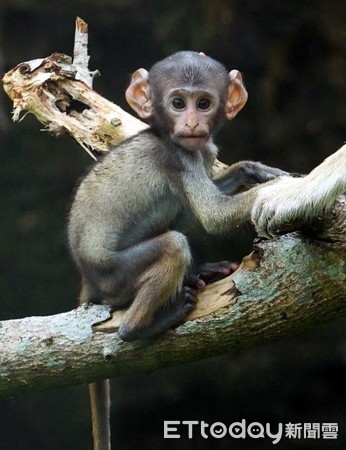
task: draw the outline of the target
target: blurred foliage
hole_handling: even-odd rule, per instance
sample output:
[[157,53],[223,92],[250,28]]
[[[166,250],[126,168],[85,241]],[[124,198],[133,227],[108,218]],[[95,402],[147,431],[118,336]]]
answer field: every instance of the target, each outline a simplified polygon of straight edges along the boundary
[[[307,172],[345,141],[346,43],[345,5],[343,0],[274,2],[267,0],[162,1],[154,0],[72,0],[68,2],[37,0],[2,0],[0,7],[0,70],[4,72],[24,61],[46,56],[56,51],[72,54],[75,16],[79,15],[89,23],[91,68],[99,68],[103,76],[95,81],[95,88],[104,96],[126,108],[123,94],[130,73],[139,67],[149,67],[159,59],[176,50],[187,49],[202,51],[222,61],[227,67],[242,70],[249,93],[249,102],[236,120],[225,127],[217,138],[221,151],[220,159],[229,162],[244,159],[255,159],[296,172]],[[346,445],[345,373],[346,341],[343,331],[345,322],[341,322],[306,335],[245,352],[165,370],[154,374],[134,376],[115,381],[113,389],[112,426],[117,449],[187,448],[212,449],[216,448],[267,449],[270,442],[246,440],[240,443],[228,439],[212,440],[163,441],[163,420],[199,420],[232,422],[243,418],[262,422],[339,422],[340,434],[338,441],[281,440],[280,448],[345,449]],[[65,231],[67,215],[76,182],[91,162],[86,153],[68,138],[55,139],[40,131],[39,123],[31,117],[16,125],[11,124],[11,103],[0,92],[1,204],[0,263],[1,319],[57,313],[74,307],[79,289],[79,276],[68,254]],[[59,449],[90,449],[90,427],[86,391],[83,386],[16,397],[0,401],[0,450]],[[251,249],[251,227],[245,227],[222,246],[226,255],[222,255],[215,242],[207,243],[210,257],[232,257],[237,260]]]

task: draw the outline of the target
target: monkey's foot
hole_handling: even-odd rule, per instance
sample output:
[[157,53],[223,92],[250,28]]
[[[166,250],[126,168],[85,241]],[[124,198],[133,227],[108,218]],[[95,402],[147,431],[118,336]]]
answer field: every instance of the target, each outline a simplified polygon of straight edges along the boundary
[[187,310],[188,313],[191,309],[193,309],[196,304],[197,300],[197,293],[198,289],[186,285],[182,287],[182,291],[180,295],[181,299],[177,302],[182,304],[184,310]]
[[139,326],[131,327],[126,323],[121,324],[118,333],[122,340],[127,341],[131,341],[143,339],[148,339],[156,336],[174,326],[178,326],[184,322],[188,313],[194,308],[197,300],[197,290],[188,286],[183,286],[181,292],[173,297],[170,302],[163,307],[158,311],[149,325],[145,326]]
[[[168,313],[169,315],[169,321],[167,321],[167,325],[166,329],[173,327],[179,326],[185,321],[186,317],[191,310],[195,308],[197,301],[197,293],[201,285],[198,289],[187,285],[184,285],[180,294],[177,295],[172,302]],[[198,280],[199,282],[202,280]]]
[[174,297],[169,305],[165,307],[164,312],[160,311],[157,318],[160,321],[163,328],[166,329],[170,328],[175,325],[176,326],[184,322],[187,315],[195,306],[197,301],[197,295],[198,289],[186,285],[182,287],[181,292]]
[[209,284],[219,280],[228,276],[237,270],[240,264],[234,262],[224,261],[214,263],[207,263],[203,264],[197,268],[198,279],[202,280],[205,284]]

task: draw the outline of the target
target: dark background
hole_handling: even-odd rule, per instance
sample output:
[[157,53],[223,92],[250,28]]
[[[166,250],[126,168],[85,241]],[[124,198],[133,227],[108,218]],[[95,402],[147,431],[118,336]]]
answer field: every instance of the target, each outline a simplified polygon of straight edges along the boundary
[[[91,68],[101,70],[102,77],[95,81],[95,89],[107,98],[125,107],[124,93],[130,73],[140,66],[148,68],[156,61],[174,51],[184,49],[203,51],[221,61],[230,69],[237,68],[243,73],[249,94],[248,104],[236,119],[222,130],[217,139],[221,149],[221,161],[232,162],[241,159],[254,159],[289,171],[307,172],[341,145],[345,139],[346,43],[346,13],[344,0],[316,1],[291,0],[287,2],[227,0],[199,1],[110,0],[61,2],[2,0],[0,7],[0,70],[5,73],[20,62],[47,56],[56,51],[72,55],[75,16],[79,15],[89,23]],[[229,424],[242,419],[272,423],[275,431],[278,423],[338,422],[339,440],[291,440],[283,438],[276,448],[323,449],[346,449],[345,365],[346,357],[345,319],[334,323],[305,334],[254,349],[147,374],[126,377],[113,381],[112,426],[114,448],[125,449],[224,449],[266,449],[272,447],[271,440],[193,439],[163,440],[163,420],[204,420],[210,423],[219,421]],[[53,314],[71,309],[75,306],[79,288],[79,276],[70,258],[66,243],[66,218],[76,182],[92,160],[77,144],[65,137],[56,139],[40,131],[41,125],[30,115],[21,123],[11,124],[11,102],[1,92],[0,101],[1,256],[1,319]],[[59,450],[90,449],[89,407],[85,387],[81,386],[20,395],[0,400],[0,450],[50,449]],[[237,260],[250,251],[252,235],[251,227],[245,227],[227,245],[225,257]]]

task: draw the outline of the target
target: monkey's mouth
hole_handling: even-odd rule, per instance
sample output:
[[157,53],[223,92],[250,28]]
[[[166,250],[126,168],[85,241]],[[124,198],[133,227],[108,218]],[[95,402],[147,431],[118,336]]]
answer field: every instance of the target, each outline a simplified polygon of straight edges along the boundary
[[207,134],[194,135],[190,134],[188,135],[182,135],[179,137],[180,143],[183,146],[189,148],[195,148],[200,146],[204,144],[208,138]]

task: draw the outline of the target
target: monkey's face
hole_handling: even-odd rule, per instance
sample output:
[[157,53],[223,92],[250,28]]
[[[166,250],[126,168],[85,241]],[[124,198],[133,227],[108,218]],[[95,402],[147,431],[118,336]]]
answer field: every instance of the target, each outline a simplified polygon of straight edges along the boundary
[[215,119],[218,115],[220,103],[218,94],[209,89],[208,91],[185,88],[173,89],[166,94],[163,99],[164,110],[169,128],[170,136],[173,141],[187,149],[193,151],[198,150],[209,139],[214,127]]
[[209,139],[211,134],[223,123],[224,119],[233,119],[246,103],[247,93],[242,81],[242,76],[238,70],[232,70],[229,74],[221,64],[202,53],[183,51],[175,54],[157,63],[148,71],[142,68],[137,70],[132,76],[130,85],[126,92],[127,101],[140,117],[149,121],[150,125],[158,131],[163,136],[191,151],[199,150],[204,143]]

